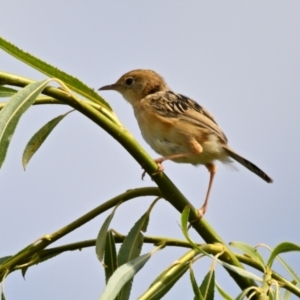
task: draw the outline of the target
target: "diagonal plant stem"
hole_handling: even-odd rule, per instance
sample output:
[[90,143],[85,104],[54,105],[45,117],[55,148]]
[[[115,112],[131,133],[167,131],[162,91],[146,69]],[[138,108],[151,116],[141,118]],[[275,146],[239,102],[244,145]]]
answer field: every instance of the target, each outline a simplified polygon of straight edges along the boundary
[[[102,111],[102,107],[98,110],[93,107],[86,101],[81,101],[68,95],[59,89],[51,87],[44,88],[43,94],[54,98],[69,105],[77,110],[101,127],[106,131],[124,147],[131,155],[145,170],[149,175],[154,174],[157,170],[157,165],[132,136],[132,135],[121,126],[115,123],[111,120]],[[190,221],[197,219],[197,211],[192,205],[169,179],[164,173],[160,173],[157,175],[152,177],[160,189],[164,198],[177,210],[181,213],[186,205],[191,206]],[[215,243],[219,243],[223,244],[225,248],[225,253],[219,258],[222,260],[237,267],[244,268],[225,243],[204,218],[202,219],[197,222],[192,222],[191,225],[199,234],[203,238],[205,242],[210,244]],[[6,84],[16,86],[23,87],[32,82],[31,80],[6,73],[0,71],[0,84]],[[243,277],[227,269],[228,272],[243,291],[250,286],[256,286],[256,283],[252,280]]]

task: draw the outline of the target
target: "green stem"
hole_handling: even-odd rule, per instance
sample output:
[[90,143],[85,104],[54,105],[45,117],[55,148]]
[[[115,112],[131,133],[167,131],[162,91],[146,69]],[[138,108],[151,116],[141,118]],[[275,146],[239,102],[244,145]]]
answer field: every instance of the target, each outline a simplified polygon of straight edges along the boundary
[[[43,94],[52,97],[69,105],[77,110],[101,127],[106,131],[124,147],[131,155],[145,170],[150,176],[157,171],[157,165],[145,151],[137,142],[130,133],[107,117],[104,108],[100,108],[100,111],[91,106],[88,101],[79,101],[75,98],[68,95],[59,89],[51,87],[44,88]],[[152,177],[160,189],[164,198],[176,209],[181,213],[186,205],[191,206],[190,221],[197,219],[197,211],[192,205],[169,179],[164,173],[160,173]],[[219,258],[224,261],[238,267],[243,268],[243,267],[238,260],[218,234],[213,229],[203,217],[200,221],[191,223],[192,227],[198,232],[205,242],[210,244],[217,243],[222,243],[226,249],[225,253]],[[2,72],[0,72],[0,84],[5,84],[23,87],[32,82],[31,80],[17,76]],[[252,280],[243,277],[227,269],[228,272],[240,287],[243,290],[251,286],[256,286],[256,283]]]
[[160,196],[161,194],[160,190],[155,187],[149,187],[143,188],[129,190],[124,193],[119,195],[104,203],[97,207],[81,217],[62,228],[52,234],[46,235],[35,242],[26,247],[16,254],[12,256],[0,265],[0,279],[2,279],[4,274],[8,270],[11,272],[14,268],[27,262],[34,255],[45,248],[52,243],[78,228],[88,222],[102,213],[118,204],[118,203],[127,201],[134,198],[144,196]]
[[[89,240],[73,243],[44,250],[40,252],[40,256],[41,260],[44,258],[49,257],[60,254],[67,251],[71,251],[80,250],[84,248],[90,247],[94,247],[96,243],[95,239]],[[190,243],[184,240],[172,239],[165,237],[158,237],[144,236],[144,243],[152,244],[156,246],[163,243],[167,247],[173,246],[185,248],[190,248],[192,247]],[[300,297],[300,289],[295,285],[289,281],[279,274],[272,270],[271,276],[281,284],[279,285],[297,296]],[[236,253],[234,254],[240,262],[256,269],[259,271],[264,272],[264,270],[259,263],[247,256]],[[221,253],[224,249],[223,245],[207,244],[199,245],[201,244],[197,245],[204,251],[210,254],[215,255]],[[116,243],[123,243],[125,236],[114,231],[114,238]]]

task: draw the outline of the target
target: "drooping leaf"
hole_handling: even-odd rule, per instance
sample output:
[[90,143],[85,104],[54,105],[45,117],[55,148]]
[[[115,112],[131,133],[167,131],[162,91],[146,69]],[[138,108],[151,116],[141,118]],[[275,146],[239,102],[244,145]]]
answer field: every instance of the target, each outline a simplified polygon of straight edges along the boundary
[[263,279],[260,277],[246,270],[229,264],[218,259],[217,258],[210,255],[207,256],[209,256],[217,261],[218,263],[243,277],[251,279],[256,281],[263,282]]
[[8,147],[17,125],[21,117],[25,112],[32,104],[36,98],[42,91],[46,86],[51,79],[41,80],[43,81],[34,82],[28,85],[24,88],[20,90],[14,95],[0,112],[0,167],[1,167],[5,159]]
[[241,250],[242,251],[258,263],[259,263],[262,268],[265,269],[265,266],[264,261],[262,257],[256,249],[245,243],[241,242],[231,242],[230,245],[231,246]]
[[24,169],[25,169],[29,161],[44,142],[49,135],[52,131],[64,117],[74,110],[72,110],[51,120],[48,122],[34,134],[27,144],[24,150],[22,158],[22,162]]
[[1,294],[1,300],[6,300],[5,294],[4,293],[2,289]]
[[[163,299],[163,298],[171,289],[186,272],[189,268],[189,264],[184,264],[176,273],[172,273],[172,277],[166,272],[165,272],[159,276],[161,280],[157,279],[151,285],[151,289],[156,291],[153,293],[151,297],[143,298],[145,297],[139,297],[139,299],[144,300],[146,299],[149,300]],[[162,282],[165,284],[160,284]]]
[[267,263],[267,265],[270,269],[272,265],[274,261],[274,260],[279,254],[287,252],[296,251],[300,251],[300,247],[297,245],[293,243],[287,242],[283,242],[276,246],[273,251],[272,251],[269,259]]
[[115,212],[119,205],[116,205],[111,213],[106,219],[101,227],[96,240],[96,254],[100,262],[103,263],[103,261],[106,245],[108,230],[110,224]]
[[210,270],[206,275],[203,280],[201,284],[200,289],[201,294],[205,300],[213,300],[214,298],[215,277],[215,275],[214,270]]
[[120,291],[126,283],[130,281],[147,262],[150,258],[152,254],[153,253],[148,253],[143,255],[142,255],[130,261],[129,261],[118,268],[109,279],[105,289],[99,300],[114,300],[119,293]]
[[0,86],[0,96],[1,98],[10,97],[17,93],[18,91],[14,89],[2,86]]
[[51,77],[57,78],[64,82],[70,89],[90,100],[94,102],[102,105],[111,111],[112,111],[108,103],[97,93],[91,88],[87,86],[82,82],[73,76],[68,74],[32,55],[22,50],[11,43],[0,37],[0,47],[5,51],[16,58],[39,71]]
[[149,220],[149,216],[146,212],[134,225],[129,232],[125,238],[120,248],[118,255],[118,265],[120,266],[130,260],[131,260],[139,255],[141,251],[143,243],[143,235],[141,232],[146,227]]
[[[120,248],[118,255],[118,267],[125,263],[139,256],[140,255],[144,239],[144,235],[140,232],[146,232],[149,221],[149,217],[153,207],[158,199],[156,199],[150,206],[146,213],[137,221],[131,229],[128,234],[125,238]],[[129,299],[132,283],[130,280],[123,288],[118,297],[121,300],[125,300]]]
[[190,207],[188,206],[186,206],[182,212],[181,217],[181,228],[184,235],[187,240],[191,245],[194,249],[196,249],[201,253],[207,256],[211,256],[207,253],[202,249],[190,238],[188,230],[189,230],[188,225],[189,219]]
[[138,299],[141,300],[149,300],[162,299],[171,289],[176,283],[186,272],[189,269],[190,263],[198,253],[196,250],[190,250],[185,254],[180,259],[175,261],[170,267],[166,269],[152,282],[150,286]]
[[287,271],[293,278],[295,282],[299,284],[300,282],[300,278],[298,274],[289,266],[289,264],[278,255],[277,258],[278,260],[283,266]]
[[134,225],[130,230],[128,234],[125,238],[120,248],[118,256],[118,265],[120,266],[130,260],[131,260],[139,255],[142,247],[143,241],[143,234],[140,232],[146,232],[149,221],[149,217],[152,210],[158,199],[154,200],[156,201],[153,201],[146,213],[141,216],[140,218]]
[[282,300],[279,286],[277,282],[276,281],[275,287],[273,291],[274,291],[273,294],[273,299],[276,300]]
[[283,300],[290,300],[291,296],[291,292],[287,290],[286,289],[284,295]]
[[192,270],[192,266],[190,266],[190,279],[191,281],[194,294],[194,300],[204,300],[204,299],[201,293],[197,283],[196,280],[193,269]]
[[113,231],[108,231],[107,235],[106,236],[106,241],[104,258],[105,274],[106,283],[107,283],[109,279],[115,271],[117,268],[117,258],[116,247],[113,233],[111,232]]

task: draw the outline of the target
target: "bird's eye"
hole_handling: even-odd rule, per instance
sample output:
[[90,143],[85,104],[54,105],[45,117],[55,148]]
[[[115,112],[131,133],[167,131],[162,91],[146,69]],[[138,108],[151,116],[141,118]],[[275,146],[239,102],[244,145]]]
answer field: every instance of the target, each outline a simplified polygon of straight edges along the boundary
[[130,77],[131,78],[127,78],[125,81],[125,83],[127,86],[131,86],[133,84],[134,80],[134,79]]

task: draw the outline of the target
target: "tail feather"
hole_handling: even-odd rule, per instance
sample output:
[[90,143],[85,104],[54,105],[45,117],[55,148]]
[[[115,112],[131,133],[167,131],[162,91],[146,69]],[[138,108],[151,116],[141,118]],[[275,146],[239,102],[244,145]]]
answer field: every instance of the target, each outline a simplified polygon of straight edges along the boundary
[[251,171],[267,182],[270,183],[274,182],[273,181],[273,179],[271,178],[264,172],[254,164],[241,156],[228,147],[224,146],[224,150],[228,153],[228,155],[238,162]]

